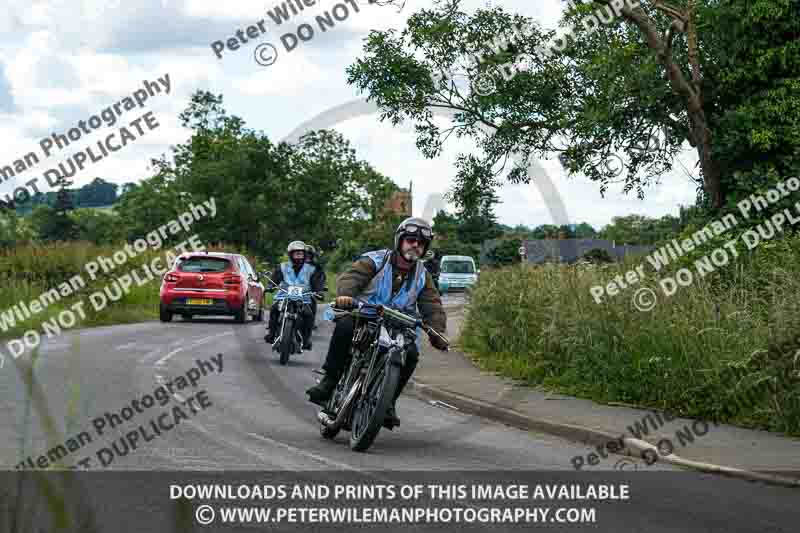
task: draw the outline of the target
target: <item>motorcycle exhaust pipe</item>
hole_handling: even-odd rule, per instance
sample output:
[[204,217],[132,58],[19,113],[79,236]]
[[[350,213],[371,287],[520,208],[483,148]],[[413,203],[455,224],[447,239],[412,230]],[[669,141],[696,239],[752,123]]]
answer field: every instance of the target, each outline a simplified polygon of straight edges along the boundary
[[319,422],[328,428],[332,429],[336,429],[342,426],[349,415],[349,410],[355,396],[359,389],[361,381],[360,377],[352,388],[339,411],[336,419],[332,419],[328,414],[323,411],[320,411],[317,416]]
[[322,411],[320,411],[317,416],[318,421],[323,425],[329,428],[335,423],[335,420],[330,418],[330,416],[326,413]]
[[344,423],[346,419],[349,415],[350,408],[357,393],[361,386],[362,377],[360,377],[353,386],[342,406],[335,421],[336,427],[341,427]]

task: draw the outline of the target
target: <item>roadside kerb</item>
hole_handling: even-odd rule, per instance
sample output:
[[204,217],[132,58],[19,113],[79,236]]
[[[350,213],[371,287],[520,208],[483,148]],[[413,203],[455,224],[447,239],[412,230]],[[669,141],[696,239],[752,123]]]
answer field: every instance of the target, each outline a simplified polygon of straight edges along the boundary
[[[449,403],[463,412],[479,416],[509,425],[516,428],[531,431],[538,431],[570,440],[594,446],[602,446],[611,441],[618,441],[620,437],[596,429],[533,417],[490,403],[447,390],[424,384],[412,378],[407,389],[409,393],[425,399],[429,398]],[[626,437],[622,439],[626,448],[614,455],[624,455],[640,458],[647,452],[659,454],[657,460],[679,467],[751,481],[758,481],[773,485],[800,488],[800,479],[796,479],[690,460],[673,454],[667,455],[660,455],[655,445],[639,439]]]

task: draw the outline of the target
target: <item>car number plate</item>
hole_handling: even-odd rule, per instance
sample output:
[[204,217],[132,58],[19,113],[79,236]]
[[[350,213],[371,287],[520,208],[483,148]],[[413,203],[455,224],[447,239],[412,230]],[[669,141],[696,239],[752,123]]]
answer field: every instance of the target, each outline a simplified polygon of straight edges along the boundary
[[209,299],[187,299],[187,305],[211,305],[213,304],[213,300]]

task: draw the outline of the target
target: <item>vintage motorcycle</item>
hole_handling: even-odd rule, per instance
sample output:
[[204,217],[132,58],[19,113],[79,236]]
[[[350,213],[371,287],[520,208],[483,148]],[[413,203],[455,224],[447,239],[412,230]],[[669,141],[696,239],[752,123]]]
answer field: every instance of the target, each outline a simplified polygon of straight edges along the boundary
[[272,344],[272,351],[279,351],[279,361],[281,365],[287,365],[291,355],[302,353],[302,348],[304,341],[300,328],[301,313],[304,302],[304,297],[310,294],[312,298],[322,299],[327,287],[320,294],[312,291],[304,291],[304,286],[290,285],[286,290],[277,285],[271,279],[267,278],[271,284],[269,292],[277,291],[287,296],[278,303],[279,319],[279,334]]
[[349,311],[334,308],[334,302],[329,305],[334,317],[349,315],[355,319],[355,325],[349,363],[331,398],[318,414],[322,436],[331,440],[343,429],[350,432],[350,448],[355,451],[365,451],[371,446],[384,423],[386,413],[392,402],[398,383],[401,369],[405,364],[406,354],[410,347],[416,343],[419,329],[434,334],[441,338],[449,345],[447,339],[416,317],[385,306],[369,304],[359,300],[354,300],[355,310]]

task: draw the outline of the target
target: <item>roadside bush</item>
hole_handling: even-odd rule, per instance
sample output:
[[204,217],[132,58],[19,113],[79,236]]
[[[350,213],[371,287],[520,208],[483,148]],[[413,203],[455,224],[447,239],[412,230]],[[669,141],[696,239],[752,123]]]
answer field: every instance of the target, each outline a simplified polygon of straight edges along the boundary
[[609,253],[605,249],[595,248],[588,251],[583,255],[583,259],[591,263],[596,264],[602,264],[614,262]]

